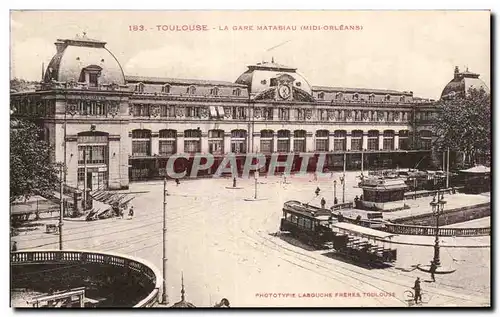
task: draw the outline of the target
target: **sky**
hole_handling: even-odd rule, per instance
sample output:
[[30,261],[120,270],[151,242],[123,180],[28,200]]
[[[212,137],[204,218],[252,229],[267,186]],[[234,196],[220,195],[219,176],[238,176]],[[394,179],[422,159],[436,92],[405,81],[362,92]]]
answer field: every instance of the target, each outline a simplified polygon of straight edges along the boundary
[[[42,62],[46,66],[55,52],[54,41],[59,38],[72,38],[85,31],[88,37],[107,42],[106,47],[117,57],[126,75],[135,75],[234,81],[246,70],[246,66],[274,58],[275,62],[297,68],[313,86],[329,86],[390,89],[413,92],[415,96],[438,99],[444,86],[452,79],[455,66],[481,74],[481,78],[490,88],[490,11],[484,11],[102,11],[13,11],[11,15],[11,78],[22,78],[28,80],[41,80]],[[159,31],[157,25],[175,26],[190,25],[206,26],[207,31]],[[256,30],[260,26],[295,26],[297,30]],[[328,27],[328,30],[301,30],[300,26],[313,26]],[[357,26],[359,30],[338,30],[341,25]],[[133,25],[143,26],[146,31],[133,31]],[[233,26],[243,29],[251,26],[253,30],[232,30]]]

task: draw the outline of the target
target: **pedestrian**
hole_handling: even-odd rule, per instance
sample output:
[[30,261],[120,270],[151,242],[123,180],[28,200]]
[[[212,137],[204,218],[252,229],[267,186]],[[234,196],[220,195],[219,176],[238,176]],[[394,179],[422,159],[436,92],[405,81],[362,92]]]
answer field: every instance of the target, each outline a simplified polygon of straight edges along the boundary
[[236,186],[236,177],[233,177],[233,188],[237,187]]
[[335,196],[334,201],[334,205],[337,205],[338,204],[338,200]]
[[431,277],[433,281],[434,283],[435,281],[435,274],[437,267],[436,263],[433,261],[431,261],[430,270]]
[[415,304],[418,304],[418,301],[422,302],[421,290],[420,283],[420,279],[418,276],[416,280],[413,288],[415,292],[414,296]]
[[180,182],[178,178],[176,178],[175,183],[176,181],[176,186],[179,186]]
[[17,242],[15,241],[14,240],[11,251],[13,252],[17,252]]
[[320,190],[320,189],[318,186],[315,191],[316,196],[319,196]]
[[337,216],[338,222],[343,222],[344,218],[341,212],[339,210],[338,218]]
[[324,209],[326,204],[326,202],[324,198],[324,196],[321,200],[321,208]]
[[134,215],[134,210],[132,205],[129,210],[128,217],[130,219],[132,219]]

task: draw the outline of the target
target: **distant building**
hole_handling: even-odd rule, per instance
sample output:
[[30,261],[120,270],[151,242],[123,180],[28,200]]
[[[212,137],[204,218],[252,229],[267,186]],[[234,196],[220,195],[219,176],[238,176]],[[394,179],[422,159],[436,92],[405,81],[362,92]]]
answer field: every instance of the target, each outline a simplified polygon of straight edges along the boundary
[[[208,171],[200,171],[198,175],[214,173],[226,153],[235,153],[240,172],[246,153],[264,153],[269,163],[271,153],[297,153],[293,170],[300,169],[299,152],[315,153],[308,168],[315,171],[317,158],[320,153],[326,153],[325,167],[330,171],[343,169],[345,160],[347,169],[360,169],[362,157],[365,169],[400,167],[428,166],[431,160],[432,120],[436,112],[433,101],[414,97],[412,92],[378,89],[313,86],[296,68],[281,65],[272,61],[251,65],[235,82],[134,76],[126,76],[114,55],[105,47],[106,43],[84,37],[56,40],[56,53],[47,67],[39,87],[35,92],[11,93],[11,109],[14,116],[35,117],[43,128],[45,139],[55,147],[54,160],[67,164],[66,184],[73,187],[83,188],[85,181],[90,189],[114,189],[127,188],[130,181],[165,177],[167,159],[174,154],[212,153],[215,158],[215,165]],[[189,170],[193,159],[180,158],[175,161],[175,171]],[[466,86],[471,74],[462,73]]]

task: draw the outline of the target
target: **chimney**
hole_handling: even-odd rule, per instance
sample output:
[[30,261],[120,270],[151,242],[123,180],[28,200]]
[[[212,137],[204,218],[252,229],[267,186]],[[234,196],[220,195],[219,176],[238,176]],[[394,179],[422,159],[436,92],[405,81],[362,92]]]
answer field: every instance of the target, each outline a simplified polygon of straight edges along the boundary
[[459,67],[457,66],[455,66],[454,73],[454,78],[457,78],[460,71],[459,72]]

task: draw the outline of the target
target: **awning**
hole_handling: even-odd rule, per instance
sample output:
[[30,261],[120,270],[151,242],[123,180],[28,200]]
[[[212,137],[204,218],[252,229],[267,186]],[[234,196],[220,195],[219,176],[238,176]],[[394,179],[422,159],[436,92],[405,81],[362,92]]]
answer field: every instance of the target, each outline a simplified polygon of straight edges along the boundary
[[485,174],[489,174],[491,170],[490,168],[482,165],[478,165],[471,168],[464,170],[460,170],[460,172],[467,173]]
[[333,223],[333,227],[347,231],[352,234],[354,235],[358,235],[369,238],[382,239],[386,239],[395,236],[395,234],[372,229],[370,228],[360,226],[349,223],[343,222],[339,222],[334,224]]
[[209,106],[210,117],[213,118],[217,118],[217,112],[215,106]]
[[221,106],[217,106],[217,108],[218,114],[220,118],[223,118],[225,114],[224,111],[223,107]]

